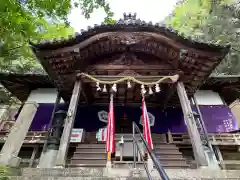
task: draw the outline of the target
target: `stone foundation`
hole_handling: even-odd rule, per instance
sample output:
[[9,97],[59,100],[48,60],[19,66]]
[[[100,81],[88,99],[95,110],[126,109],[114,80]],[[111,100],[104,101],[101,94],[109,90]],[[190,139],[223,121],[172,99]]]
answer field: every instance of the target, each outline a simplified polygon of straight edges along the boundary
[[[17,180],[17,178],[27,180],[46,180],[66,180],[95,179],[117,179],[121,180],[134,179],[138,180],[145,179],[147,180],[147,176],[144,170],[142,169],[135,170],[131,169],[97,168],[75,168],[55,169],[51,169],[29,168],[24,168],[21,172],[21,176],[16,177],[11,177],[12,179]],[[176,180],[191,180],[210,179],[214,180],[221,179],[221,180],[225,179],[227,180],[240,179],[240,171],[236,170],[220,170],[198,169],[195,170],[191,169],[165,169],[168,175],[171,180],[175,179]],[[151,173],[153,179],[160,179],[158,174],[154,169]],[[138,177],[134,176],[135,172],[137,171]]]

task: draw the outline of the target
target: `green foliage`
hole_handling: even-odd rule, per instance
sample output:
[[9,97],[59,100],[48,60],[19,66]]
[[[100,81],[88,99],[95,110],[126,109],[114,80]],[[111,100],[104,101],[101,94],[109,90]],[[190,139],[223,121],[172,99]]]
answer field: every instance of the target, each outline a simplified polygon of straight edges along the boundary
[[9,176],[9,168],[5,166],[1,165],[0,168],[0,180],[9,180],[10,179]]
[[33,55],[28,43],[30,41],[37,42],[41,40],[49,40],[53,39],[66,38],[74,33],[74,29],[69,26],[68,15],[73,7],[79,7],[82,11],[86,18],[89,18],[91,13],[98,8],[104,8],[106,15],[106,22],[110,24],[113,14],[110,10],[109,5],[105,0],[73,0],[75,1],[67,0],[2,0],[0,3],[0,43],[0,71],[11,72],[26,72],[33,68],[40,68],[40,66]]
[[230,52],[221,64],[217,68],[214,72],[214,74],[239,74],[240,70],[240,31],[239,26],[240,28],[240,1],[232,0],[211,0],[213,1],[205,0],[186,0],[175,8],[173,16],[167,19],[167,24],[177,30],[185,36],[201,42],[212,43],[222,45],[230,44],[232,48]]

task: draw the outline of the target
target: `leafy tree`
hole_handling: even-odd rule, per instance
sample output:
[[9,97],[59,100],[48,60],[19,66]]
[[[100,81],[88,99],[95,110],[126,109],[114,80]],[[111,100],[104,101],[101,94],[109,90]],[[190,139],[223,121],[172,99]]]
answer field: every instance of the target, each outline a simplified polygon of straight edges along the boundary
[[170,26],[177,30],[185,36],[201,42],[205,42],[223,45],[230,44],[232,48],[230,52],[220,65],[216,69],[213,74],[239,74],[240,70],[240,60],[239,62],[240,54],[240,28],[240,1],[232,0],[211,0],[213,1],[205,0],[186,0],[181,3],[177,6],[174,11],[173,16],[167,18],[166,22]]
[[39,66],[36,61],[28,44],[29,41],[37,42],[42,39],[56,39],[72,35],[74,32],[73,28],[69,27],[69,23],[67,20],[69,13],[73,7],[79,7],[86,18],[89,18],[94,9],[100,8],[104,8],[106,15],[106,19],[109,23],[113,14],[110,10],[109,5],[105,0],[41,0],[5,0],[0,2],[0,16],[1,14],[0,23],[0,69],[3,71],[26,72],[34,67]]

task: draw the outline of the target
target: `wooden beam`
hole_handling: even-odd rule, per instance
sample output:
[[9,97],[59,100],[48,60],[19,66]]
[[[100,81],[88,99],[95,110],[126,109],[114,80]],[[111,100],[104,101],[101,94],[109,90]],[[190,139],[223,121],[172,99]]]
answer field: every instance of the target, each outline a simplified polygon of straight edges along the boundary
[[[89,83],[85,83],[81,80],[82,89],[81,92],[87,104],[91,104],[94,100],[93,91],[92,93],[93,89],[90,85]],[[94,90],[95,92],[95,87]]]
[[124,99],[124,104],[128,103],[127,102],[127,98],[128,90],[128,86],[126,82],[125,86]]
[[201,140],[200,136],[193,114],[187,94],[183,83],[182,82],[178,82],[177,85],[177,91],[180,101],[182,109],[184,116],[184,120],[187,127],[188,132],[191,142],[194,154],[194,156],[199,166],[208,166],[208,163],[204,152],[204,148],[202,143]]
[[136,93],[137,84],[136,83],[132,83],[132,93],[133,91],[132,95],[132,99],[134,102],[136,94],[135,91]]
[[174,68],[170,68],[164,65],[147,65],[149,64],[143,65],[107,65],[101,64],[97,64],[95,65],[89,65],[87,69],[100,70],[139,70],[143,71],[146,70],[144,71],[155,70],[159,70],[170,71],[174,72],[175,70]]
[[[100,80],[105,81],[115,81],[125,77],[127,76],[122,76],[114,75],[116,76],[106,75],[90,75],[93,77]],[[135,79],[145,82],[155,82],[167,76],[135,76]],[[86,83],[94,83],[93,81],[86,77],[80,75],[82,74],[80,73],[78,73],[77,76],[79,78],[81,76],[81,79]],[[168,78],[164,80],[160,83],[174,83],[177,81],[173,81],[169,78]],[[170,76],[173,77],[175,77],[175,75]],[[175,79],[178,80],[178,78]],[[176,75],[177,77],[177,74]]]
[[[135,107],[139,107],[141,106],[141,102],[139,101],[140,102],[129,101],[131,102],[127,102],[124,106]],[[103,102],[95,102],[91,105],[102,106],[107,106],[108,108],[109,104],[109,99],[107,103],[107,101]],[[148,102],[147,105],[149,107],[161,107],[159,104],[153,103]],[[123,106],[123,103],[114,101],[114,106]],[[82,106],[86,106],[86,104],[79,103],[81,104],[79,104],[80,108]]]
[[169,85],[169,86],[166,97],[165,98],[163,105],[164,109],[166,108],[169,101],[173,95],[176,91],[176,84],[173,84]]
[[39,146],[37,145],[35,146],[34,146],[32,154],[29,162],[29,166],[30,168],[33,167],[34,162],[35,160],[36,154],[37,154],[39,150]]
[[[108,98],[109,103],[110,101],[112,89],[110,88],[113,88],[109,85],[107,85],[107,88]],[[115,94],[114,94],[115,96],[117,95]],[[114,99],[116,98],[114,97],[113,97]]]

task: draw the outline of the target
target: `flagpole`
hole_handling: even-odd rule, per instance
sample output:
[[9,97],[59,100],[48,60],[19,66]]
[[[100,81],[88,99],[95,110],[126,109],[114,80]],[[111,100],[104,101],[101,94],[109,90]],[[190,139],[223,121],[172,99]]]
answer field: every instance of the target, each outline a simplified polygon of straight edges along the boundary
[[109,112],[108,116],[109,116],[108,120],[109,120],[107,136],[108,136],[107,140],[106,144],[107,143],[108,148],[107,151],[108,149],[107,156],[107,162],[106,167],[111,168],[111,157],[113,143],[112,145],[112,138],[114,137],[111,137],[115,134],[112,134],[112,129],[115,127],[112,127],[113,123],[112,120],[113,122],[113,118],[111,113],[113,110],[113,93],[111,93],[110,97]]
[[111,161],[111,152],[108,152],[107,155],[107,161]]
[[[143,130],[144,138],[146,141],[150,149],[152,150],[153,148],[152,140],[151,136],[151,132],[149,123],[149,119],[147,110],[145,101],[144,92],[143,90],[142,92],[142,108],[143,116],[142,114],[143,119],[142,117],[143,125]],[[149,154],[146,155],[148,155],[147,158],[147,163],[149,171],[151,172],[153,168],[153,162]]]
[[[110,129],[112,128],[109,128],[109,130],[108,134],[109,138],[107,143],[109,143],[109,148],[110,146],[111,140],[111,136]],[[111,152],[109,152],[111,151],[107,152],[107,161],[110,162],[111,162]],[[113,95],[111,92],[110,99],[109,110],[110,110],[112,102]],[[111,125],[111,121],[107,123],[110,123],[110,127]],[[111,118],[108,119],[111,120]]]

